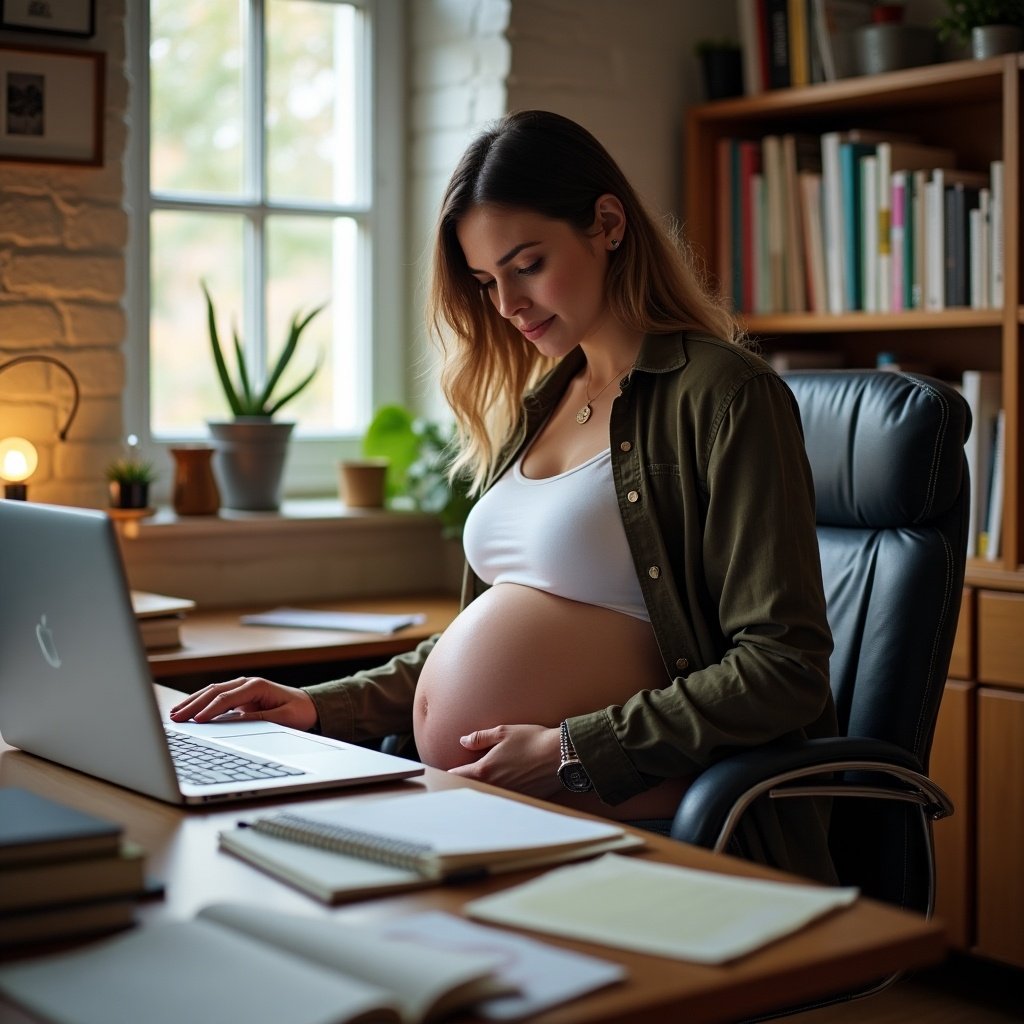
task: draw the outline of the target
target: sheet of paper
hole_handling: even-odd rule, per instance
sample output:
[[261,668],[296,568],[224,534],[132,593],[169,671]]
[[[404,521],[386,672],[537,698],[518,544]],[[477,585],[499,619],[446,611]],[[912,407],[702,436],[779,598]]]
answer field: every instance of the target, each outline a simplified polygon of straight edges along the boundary
[[478,954],[493,954],[499,961],[497,978],[517,988],[517,993],[490,998],[476,1004],[473,1012],[486,1019],[500,1021],[518,1019],[566,1002],[625,979],[628,971],[621,965],[552,946],[501,930],[469,922],[446,912],[434,911],[409,916],[391,922],[379,928],[379,934],[395,941],[407,941],[431,948]]
[[426,621],[426,615],[421,613],[403,613],[389,614],[315,610],[282,607],[266,612],[241,616],[241,624],[294,628],[305,628],[389,634],[407,626],[421,624]]
[[526,884],[467,903],[463,910],[470,916],[498,923],[641,952],[708,964],[722,963],[744,955],[801,928],[818,917],[851,903],[859,896],[856,889],[823,887],[743,878],[607,854],[592,861],[553,870]]

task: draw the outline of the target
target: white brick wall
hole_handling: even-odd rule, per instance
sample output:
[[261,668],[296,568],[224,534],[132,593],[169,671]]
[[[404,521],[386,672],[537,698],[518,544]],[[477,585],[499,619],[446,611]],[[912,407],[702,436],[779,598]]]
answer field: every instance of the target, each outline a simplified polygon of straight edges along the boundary
[[66,442],[57,442],[57,431],[68,415],[71,387],[60,369],[42,364],[22,364],[0,374],[0,437],[18,434],[27,437],[39,450],[40,464],[29,483],[32,500],[87,505],[105,504],[104,465],[119,452],[122,423],[125,263],[128,222],[123,206],[124,188],[123,161],[127,134],[125,120],[128,86],[125,74],[125,0],[97,0],[97,33],[91,39],[4,32],[3,44],[103,51],[106,57],[103,166],[99,168],[0,162],[0,361],[27,353],[48,354],[65,362],[77,376],[81,389],[81,405]]
[[430,416],[444,416],[444,408],[431,367],[434,360],[423,322],[423,298],[436,212],[445,184],[464,147],[484,123],[512,109],[548,108],[580,121],[607,146],[657,213],[680,214],[683,125],[685,107],[702,99],[693,45],[700,37],[736,35],[735,4],[692,0],[415,0],[411,3],[409,223],[411,269],[409,323],[413,325],[410,396]]

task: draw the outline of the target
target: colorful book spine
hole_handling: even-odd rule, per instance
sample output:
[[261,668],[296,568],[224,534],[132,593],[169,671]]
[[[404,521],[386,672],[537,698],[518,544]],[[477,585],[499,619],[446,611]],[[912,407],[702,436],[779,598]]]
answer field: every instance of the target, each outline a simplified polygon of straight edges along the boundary
[[990,307],[1001,308],[1004,303],[1004,168],[1003,161],[992,161],[990,168],[990,257],[989,261]]
[[877,219],[876,241],[877,247],[876,256],[878,265],[874,283],[875,289],[875,304],[879,312],[888,312],[891,307],[891,179],[892,170],[891,144],[879,144],[876,150],[877,195],[878,205],[875,215]]
[[879,242],[878,236],[879,226],[878,209],[879,205],[878,186],[877,157],[870,154],[861,157],[859,162],[860,184],[860,207],[858,219],[861,238],[859,257],[861,270],[860,283],[860,308],[867,312],[879,312],[879,264],[878,260]]
[[906,225],[907,171],[895,171],[891,176],[891,220],[890,241],[891,271],[888,281],[884,283],[883,290],[888,287],[890,302],[889,308],[893,311],[902,311],[905,307],[905,273],[907,238]]
[[844,141],[839,145],[839,163],[842,210],[845,277],[843,306],[845,310],[858,310],[863,308],[863,276],[859,250],[860,244],[862,217],[862,206],[859,162],[861,157],[874,154],[874,146],[868,143]]

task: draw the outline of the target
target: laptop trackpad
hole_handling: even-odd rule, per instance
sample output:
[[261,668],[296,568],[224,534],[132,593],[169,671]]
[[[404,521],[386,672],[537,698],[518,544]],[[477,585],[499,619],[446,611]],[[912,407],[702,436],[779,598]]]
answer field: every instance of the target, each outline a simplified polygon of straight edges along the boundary
[[223,736],[217,737],[223,742],[252,754],[276,761],[289,761],[293,763],[300,758],[307,762],[311,756],[328,757],[336,757],[346,749],[334,744],[328,745],[311,738],[284,732],[270,732],[253,734],[235,738]]

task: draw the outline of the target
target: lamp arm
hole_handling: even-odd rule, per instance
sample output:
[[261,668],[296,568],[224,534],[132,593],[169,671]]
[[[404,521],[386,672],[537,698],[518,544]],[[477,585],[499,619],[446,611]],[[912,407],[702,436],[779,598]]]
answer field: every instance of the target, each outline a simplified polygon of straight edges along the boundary
[[66,436],[78,410],[80,395],[78,380],[68,366],[60,360],[48,355],[31,354],[19,356],[10,359],[0,365],[0,373],[20,363],[35,362],[42,362],[51,364],[62,370],[67,376],[71,383],[73,391],[73,397],[72,404],[64,424],[58,435],[61,441],[66,440]]

